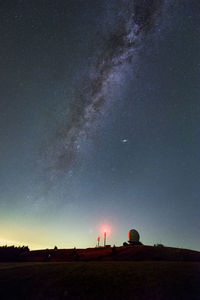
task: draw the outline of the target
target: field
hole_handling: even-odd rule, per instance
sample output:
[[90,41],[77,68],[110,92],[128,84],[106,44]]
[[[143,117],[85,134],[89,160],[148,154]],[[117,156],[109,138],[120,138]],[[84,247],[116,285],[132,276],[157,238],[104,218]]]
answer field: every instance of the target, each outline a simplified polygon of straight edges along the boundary
[[132,262],[134,261],[128,261],[121,262],[117,261],[109,262],[102,261],[100,262],[18,262],[0,263],[0,299],[38,299],[87,299],[91,300],[100,299],[145,299],[149,300],[164,299],[171,300],[175,299],[200,300],[200,262],[196,262],[144,261]]

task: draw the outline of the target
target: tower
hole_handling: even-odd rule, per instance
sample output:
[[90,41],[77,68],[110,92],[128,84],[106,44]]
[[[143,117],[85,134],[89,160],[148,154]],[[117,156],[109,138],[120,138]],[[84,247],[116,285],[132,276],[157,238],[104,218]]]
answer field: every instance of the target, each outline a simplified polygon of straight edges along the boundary
[[106,231],[104,231],[104,248],[106,245]]
[[97,240],[98,242],[98,249],[99,247],[100,241],[100,237],[99,235]]

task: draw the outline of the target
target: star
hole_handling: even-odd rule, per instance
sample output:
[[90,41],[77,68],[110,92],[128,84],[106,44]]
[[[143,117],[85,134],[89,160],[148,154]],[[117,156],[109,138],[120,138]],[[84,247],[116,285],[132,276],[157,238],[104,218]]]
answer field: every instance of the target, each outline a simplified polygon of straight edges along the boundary
[[122,139],[121,142],[123,143],[127,143],[128,141],[127,137],[126,139]]

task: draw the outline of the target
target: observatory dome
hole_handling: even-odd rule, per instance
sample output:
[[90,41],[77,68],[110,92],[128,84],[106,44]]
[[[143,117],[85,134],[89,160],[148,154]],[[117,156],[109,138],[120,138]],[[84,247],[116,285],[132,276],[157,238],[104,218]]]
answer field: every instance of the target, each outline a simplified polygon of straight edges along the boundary
[[130,243],[138,243],[140,239],[140,236],[137,230],[134,229],[130,229],[132,230],[129,230],[128,234],[128,238]]

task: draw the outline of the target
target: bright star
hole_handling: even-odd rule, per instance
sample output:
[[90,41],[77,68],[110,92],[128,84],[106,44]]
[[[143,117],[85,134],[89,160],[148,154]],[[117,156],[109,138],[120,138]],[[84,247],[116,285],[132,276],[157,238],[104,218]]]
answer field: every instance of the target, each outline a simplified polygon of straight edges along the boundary
[[122,139],[122,143],[127,143],[128,141],[128,139]]

